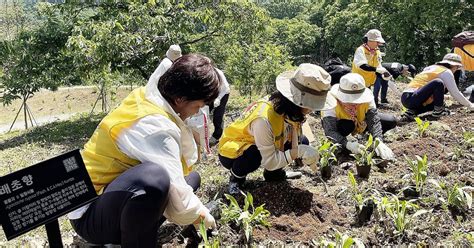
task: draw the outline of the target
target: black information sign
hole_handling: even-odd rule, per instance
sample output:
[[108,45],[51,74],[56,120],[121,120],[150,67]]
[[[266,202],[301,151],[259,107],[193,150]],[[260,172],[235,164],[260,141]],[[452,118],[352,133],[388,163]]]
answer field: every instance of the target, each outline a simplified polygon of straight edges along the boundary
[[87,172],[79,150],[75,150],[53,158],[4,176],[0,178],[0,220],[7,239],[10,240],[35,228],[56,219],[65,214],[94,200],[97,196],[90,178]]

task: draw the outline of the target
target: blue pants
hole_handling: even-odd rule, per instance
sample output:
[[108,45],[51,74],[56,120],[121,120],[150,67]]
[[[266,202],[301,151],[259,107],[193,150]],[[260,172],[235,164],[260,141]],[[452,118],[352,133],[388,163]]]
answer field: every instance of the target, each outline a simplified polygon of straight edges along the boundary
[[377,72],[376,77],[377,75],[373,90],[374,98],[375,102],[378,104],[379,100],[378,98],[380,90],[381,90],[381,101],[385,101],[387,98],[388,85],[388,81],[383,79],[380,74],[378,74]]
[[[401,97],[401,101],[403,106],[411,110],[415,111],[416,114],[420,114],[429,111],[433,110],[435,106],[439,107],[443,106],[444,102],[444,96],[445,88],[442,80],[438,79],[434,79],[422,87],[413,92],[404,92]],[[431,97],[433,95],[433,102],[427,105],[423,105],[424,102]]]
[[[124,172],[107,186],[103,194],[100,195],[97,200],[92,203],[84,214],[80,219],[71,220],[71,224],[77,233],[88,242],[96,244],[121,244],[122,247],[157,247],[157,242],[158,228],[164,221],[163,213],[168,203],[168,194],[170,183],[170,179],[168,174],[162,166],[156,164],[144,163],[131,168]],[[185,178],[187,183],[196,191],[200,184],[200,175],[196,172],[192,172]]]

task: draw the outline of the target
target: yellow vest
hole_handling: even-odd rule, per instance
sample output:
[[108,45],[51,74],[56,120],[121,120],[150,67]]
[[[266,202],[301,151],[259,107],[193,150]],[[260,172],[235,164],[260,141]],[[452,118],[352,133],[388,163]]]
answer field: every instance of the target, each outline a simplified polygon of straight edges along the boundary
[[[449,69],[445,67],[438,65],[434,65],[429,68],[429,69],[422,72],[416,75],[414,79],[409,83],[407,88],[416,89],[418,89],[424,86],[429,82],[439,77],[440,74]],[[433,101],[433,96],[431,96],[422,104],[425,106],[432,103]]]
[[261,99],[247,108],[241,117],[224,129],[223,135],[220,140],[218,149],[220,155],[232,159],[234,159],[242,155],[245,150],[252,145],[255,144],[255,138],[248,131],[249,125],[257,118],[264,118],[268,120],[271,126],[273,134],[275,138],[274,143],[276,148],[280,150],[283,148],[284,140],[284,116],[277,113],[270,102],[265,99]]
[[[119,150],[116,143],[118,137],[124,128],[128,128],[137,121],[145,116],[158,114],[167,118],[176,123],[175,118],[160,107],[145,99],[145,88],[141,87],[131,92],[123,101],[119,107],[107,115],[100,123],[92,136],[85,146],[82,152],[82,156],[88,172],[92,180],[95,189],[98,194],[102,193],[103,188],[128,169],[140,163],[140,161],[133,159],[129,157]],[[182,165],[185,176],[193,169],[187,166],[182,158]]]
[[[353,73],[357,73],[359,74],[364,78],[366,87],[370,87],[370,86],[374,85],[376,79],[376,75],[375,71],[366,71],[356,66],[356,65],[353,60],[352,65],[352,71]],[[376,54],[371,54],[369,50],[368,50],[362,45],[360,46],[364,51],[365,56],[368,62],[368,65],[374,67],[378,67],[380,64],[379,58],[381,58],[381,54],[379,50],[377,49],[375,53]]]
[[[353,133],[358,134],[362,133],[365,131],[366,127],[365,120],[365,116],[367,112],[369,109],[369,103],[362,103],[357,106],[356,118],[357,120],[355,123],[355,129]],[[340,120],[340,119],[351,120],[350,116],[344,109],[340,104],[338,104],[335,109],[337,119]]]
[[[464,69],[468,71],[474,71],[474,58],[470,56],[459,48],[455,47],[453,52],[461,56],[462,60],[462,64],[464,65]],[[474,56],[474,44],[463,45],[463,49],[468,52],[472,55]]]

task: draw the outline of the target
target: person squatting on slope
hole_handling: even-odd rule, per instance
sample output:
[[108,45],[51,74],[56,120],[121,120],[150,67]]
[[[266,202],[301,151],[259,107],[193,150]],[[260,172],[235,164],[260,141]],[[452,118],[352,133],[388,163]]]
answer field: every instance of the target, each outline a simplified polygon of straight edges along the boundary
[[305,116],[312,111],[326,109],[335,106],[335,99],[327,93],[330,88],[330,75],[322,68],[313,64],[303,63],[294,71],[288,71],[280,74],[276,80],[277,91],[247,107],[240,118],[225,128],[218,147],[220,163],[231,172],[228,193],[235,194],[239,192],[248,174],[263,166],[264,170],[263,175],[266,181],[281,181],[293,177],[293,173],[286,172],[282,169],[298,157],[302,159],[303,164],[309,165],[314,169],[319,159],[316,149],[308,145],[308,139],[300,134],[301,125],[305,120]]
[[464,106],[468,107],[470,111],[474,110],[474,104],[464,97],[457,87],[453,73],[462,68],[461,57],[457,54],[449,53],[444,56],[443,60],[433,65],[427,67],[412,80],[402,94],[401,101],[403,106],[408,109],[402,114],[401,121],[406,122],[413,121],[416,116],[428,111],[432,111],[432,117],[437,118],[450,114],[449,110],[444,105],[444,95],[447,90],[455,100]]
[[394,154],[390,148],[382,142],[383,137],[383,133],[395,127],[397,123],[395,117],[387,114],[378,113],[372,92],[366,87],[362,76],[355,73],[349,73],[342,77],[339,84],[332,86],[330,92],[337,100],[337,104],[334,108],[327,110],[321,112],[322,118],[322,125],[326,136],[335,143],[339,144],[354,154],[362,153],[364,146],[355,140],[348,141],[346,137],[351,134],[359,134],[367,132],[380,141],[379,145],[375,149],[377,155],[384,159],[390,160],[394,158]]
[[218,74],[209,58],[196,54],[189,54],[176,59],[172,65],[159,79],[158,87],[141,87],[131,92],[129,96],[123,100],[119,107],[108,114],[101,122],[91,138],[85,145],[82,155],[98,196],[94,202],[69,214],[73,228],[86,241],[97,244],[119,244],[123,247],[156,247],[158,230],[164,219],[180,225],[199,224],[202,219],[207,228],[216,228],[215,220],[193,191],[199,187],[201,178],[197,172],[191,170],[198,157],[198,150],[190,128],[185,125],[184,120],[193,115],[203,106],[214,101],[218,94],[220,80]]

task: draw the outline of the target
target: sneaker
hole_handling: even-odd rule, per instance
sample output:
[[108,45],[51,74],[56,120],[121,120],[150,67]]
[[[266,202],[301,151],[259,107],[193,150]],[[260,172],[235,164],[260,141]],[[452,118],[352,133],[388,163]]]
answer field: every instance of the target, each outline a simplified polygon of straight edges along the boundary
[[401,116],[398,121],[400,123],[406,123],[414,121],[416,115],[415,111],[408,109],[401,115]]
[[212,147],[218,144],[219,140],[212,136],[211,136],[209,140],[209,146]]
[[382,99],[381,102],[383,104],[389,104],[388,100],[386,99]]
[[244,184],[245,180],[245,178],[238,178],[233,175],[231,175],[229,182],[228,189],[228,193],[232,195],[236,195],[240,194],[242,185]]
[[435,106],[433,112],[432,110],[431,116],[435,118],[441,118],[439,117],[450,115],[450,111],[446,108],[443,106]]

